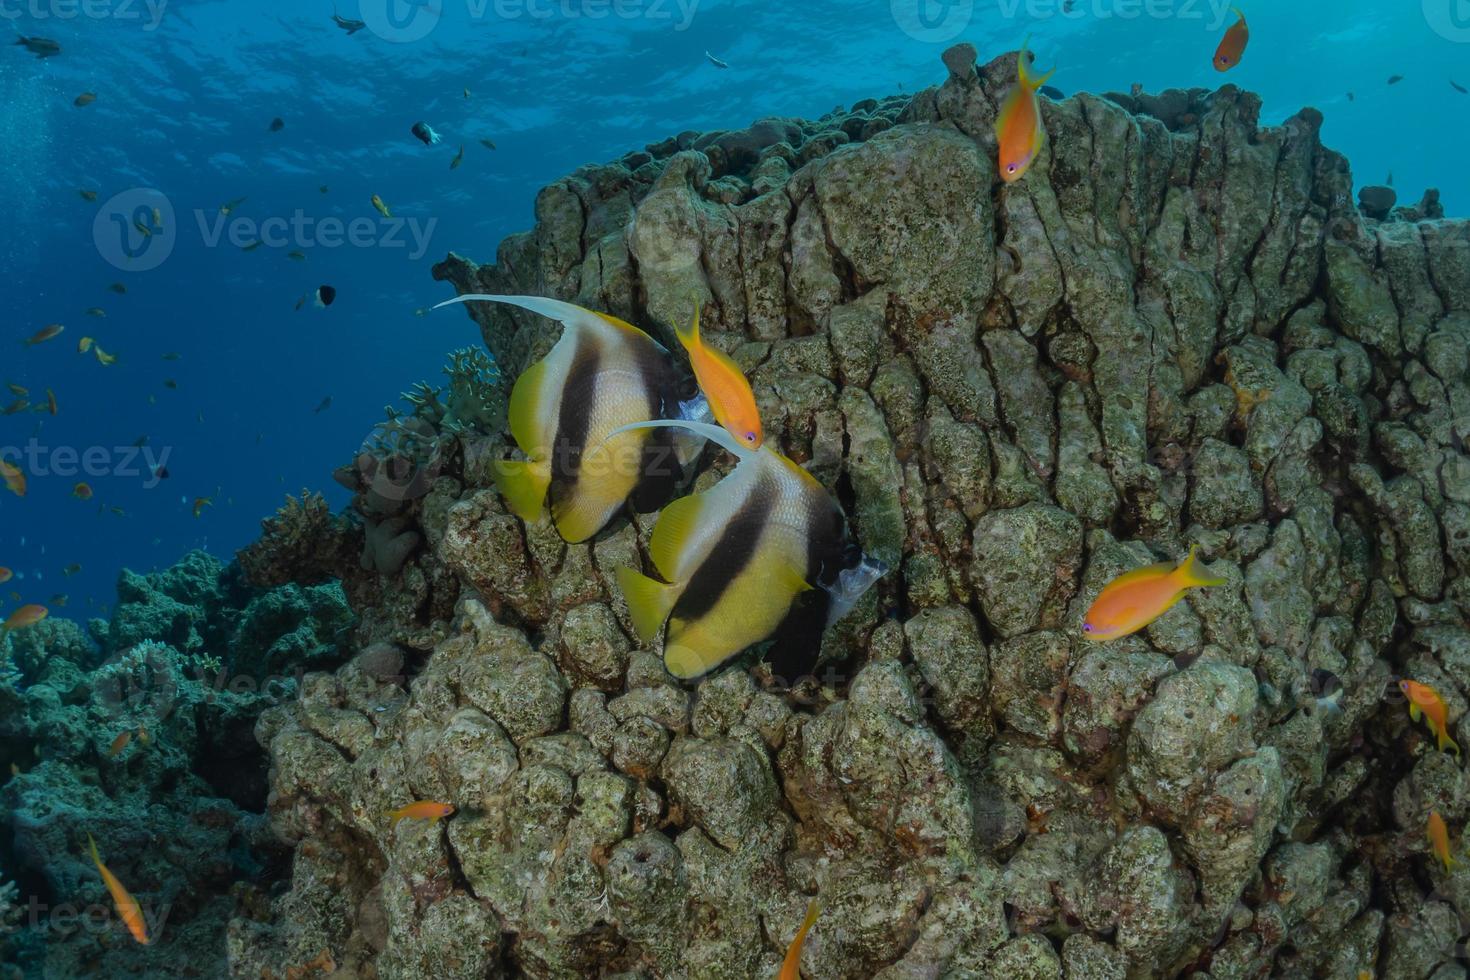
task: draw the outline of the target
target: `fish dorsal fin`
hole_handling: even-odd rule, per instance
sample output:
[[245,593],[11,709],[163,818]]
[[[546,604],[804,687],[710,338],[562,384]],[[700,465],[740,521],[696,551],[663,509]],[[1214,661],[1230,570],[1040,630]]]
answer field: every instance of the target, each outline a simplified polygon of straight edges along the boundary
[[651,537],[649,547],[650,557],[660,574],[669,581],[676,581],[682,564],[680,560],[697,532],[708,501],[703,493],[676,499],[661,512]]

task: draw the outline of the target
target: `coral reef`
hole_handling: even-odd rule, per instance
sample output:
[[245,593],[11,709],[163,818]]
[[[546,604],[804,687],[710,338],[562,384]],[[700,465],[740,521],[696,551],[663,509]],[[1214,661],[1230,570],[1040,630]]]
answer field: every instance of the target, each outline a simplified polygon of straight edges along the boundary
[[[269,707],[295,696],[304,669],[331,669],[340,659],[338,641],[354,620],[336,584],[255,592],[240,585],[238,571],[196,551],[168,570],[146,575],[123,572],[113,618],[91,622],[91,638],[75,623],[55,617],[0,640],[6,660],[14,666],[0,687],[0,755],[10,771],[0,791],[0,809],[11,832],[0,843],[0,859],[17,882],[0,890],[0,929],[18,889],[35,913],[0,951],[0,961],[16,965],[26,977],[92,976],[104,956],[108,976],[219,976],[227,971],[221,937],[242,893],[268,888],[284,869],[284,855],[262,815],[268,794],[266,761],[252,734],[256,720]],[[145,949],[126,936],[86,850],[87,834],[93,835],[108,866],[137,898],[157,944]]]
[[[770,977],[814,894],[825,904],[801,961],[813,977],[1460,977],[1470,963],[1470,861],[1446,873],[1423,841],[1431,807],[1457,831],[1470,816],[1470,781],[1393,696],[1396,675],[1431,683],[1448,701],[1451,733],[1466,744],[1470,693],[1470,222],[1445,220],[1434,192],[1409,208],[1374,192],[1355,205],[1347,161],[1321,144],[1315,110],[1261,127],[1258,98],[1234,87],[1045,100],[1046,146],[1027,179],[1001,184],[991,128],[1016,55],[976,68],[973,47],[945,52],[946,81],[909,98],[872,99],[812,122],[767,118],[740,132],[686,133],[556,181],[537,197],[535,229],[505,240],[493,266],[450,256],[434,273],[463,292],[553,295],[665,333],[702,302],[705,336],[750,374],[770,439],[841,498],[866,549],[897,568],[824,641],[820,675],[793,693],[766,689],[743,662],[684,687],[635,641],[612,571],[642,562],[652,519],[622,520],[580,546],[507,514],[483,467],[505,441],[484,415],[476,453],[445,437],[446,405],[423,389],[393,448],[367,451],[343,477],[367,526],[363,564],[343,582],[360,620],[351,662],[304,676],[298,696],[261,709],[254,736],[270,755],[268,829],[294,850],[289,890],[247,893],[230,922],[224,953],[234,977],[341,976]],[[1185,554],[1193,544],[1227,584],[1194,593],[1141,633],[1102,645],[1077,628],[1092,598],[1121,570]],[[471,308],[496,363],[512,378],[554,343],[556,326],[510,308]],[[138,585],[173,656],[208,654],[221,634],[170,582]],[[447,822],[391,821],[390,811],[416,799],[455,805]],[[164,887],[161,852],[128,869],[151,896]],[[99,637],[141,642],[140,616],[122,611]],[[89,803],[97,789],[30,772],[62,793]],[[1342,682],[1340,711],[1320,702],[1322,671]],[[47,740],[86,739],[64,725]],[[55,704],[86,711],[82,693]]]
[[341,578],[358,546],[355,542],[355,528],[347,518],[334,516],[323,495],[303,490],[300,498],[289,496],[275,516],[262,521],[262,537],[237,553],[237,559],[247,580],[256,587],[270,588],[291,582],[310,585]]

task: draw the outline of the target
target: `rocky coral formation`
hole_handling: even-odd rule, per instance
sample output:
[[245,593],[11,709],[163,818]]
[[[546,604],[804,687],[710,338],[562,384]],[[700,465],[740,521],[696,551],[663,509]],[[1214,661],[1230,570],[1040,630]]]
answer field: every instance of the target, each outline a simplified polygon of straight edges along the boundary
[[237,559],[248,581],[259,588],[270,588],[292,582],[309,585],[342,578],[344,569],[349,568],[352,554],[360,549],[353,523],[345,517],[334,516],[323,495],[303,490],[300,498],[289,496],[276,515],[262,522],[262,537],[237,553]]
[[[686,688],[632,638],[612,570],[640,562],[651,521],[619,522],[583,546],[509,516],[477,466],[426,482],[414,505],[378,510],[375,555],[412,532],[423,549],[372,565],[392,590],[359,609],[376,648],[260,716],[256,737],[271,750],[271,827],[296,849],[290,890],[235,917],[227,948],[234,976],[284,976],[324,957],[349,976],[770,977],[814,894],[826,905],[802,960],[812,977],[1419,977],[1464,975],[1470,870],[1446,874],[1425,852],[1423,821],[1432,806],[1458,831],[1470,813],[1470,783],[1390,696],[1394,674],[1433,683],[1446,697],[1456,738],[1470,738],[1470,452],[1470,223],[1438,219],[1433,194],[1413,213],[1357,210],[1346,160],[1321,145],[1316,111],[1261,127],[1258,98],[1234,88],[1045,101],[1048,144],[1028,178],[1004,187],[995,174],[991,122],[1015,71],[1013,54],[976,70],[973,48],[947,52],[948,80],[911,98],[869,101],[810,123],[770,119],[739,132],[683,135],[555,182],[537,197],[535,229],[504,241],[494,266],[452,257],[435,271],[463,292],[539,293],[580,302],[666,333],[700,301],[706,335],[751,375],[770,439],[840,495],[866,548],[898,568],[824,641],[825,670],[798,698],[760,687],[742,663]],[[1107,645],[1086,643],[1077,626],[1092,597],[1120,570],[1185,553],[1193,544],[1228,584],[1197,593],[1139,634]],[[512,309],[474,308],[489,349],[512,377],[554,342],[555,326]],[[445,799],[459,810],[446,824],[390,823],[389,811],[413,799]],[[1320,670],[1342,680],[1341,713],[1318,704]]]
[[[218,976],[227,969],[221,938],[240,897],[268,887],[284,870],[282,849],[263,817],[267,793],[265,758],[253,735],[254,723],[266,708],[295,696],[303,670],[331,668],[340,660],[337,642],[354,621],[336,584],[253,592],[239,584],[238,572],[197,551],[172,568],[148,575],[123,572],[113,618],[90,623],[90,636],[72,621],[56,618],[0,639],[9,672],[0,684],[0,757],[9,772],[0,791],[0,811],[10,832],[0,842],[0,862],[18,881],[0,888],[0,932],[8,931],[10,903],[23,894],[31,915],[0,951],[0,962],[16,964],[26,977],[92,976],[104,956],[108,976]],[[85,847],[93,834],[106,863],[136,896],[158,944],[144,949],[125,935]]]

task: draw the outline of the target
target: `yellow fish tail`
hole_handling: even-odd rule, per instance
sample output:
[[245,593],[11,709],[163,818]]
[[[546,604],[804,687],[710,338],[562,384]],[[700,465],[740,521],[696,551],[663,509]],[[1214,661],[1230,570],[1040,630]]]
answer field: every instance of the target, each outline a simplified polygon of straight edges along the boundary
[[801,929],[803,933],[808,932],[815,924],[821,912],[821,903],[819,899],[815,897],[810,901]]
[[1459,746],[1452,737],[1450,737],[1445,727],[1440,727],[1437,732],[1437,747],[1440,751],[1444,750],[1447,744],[1451,747],[1453,751],[1458,757],[1462,754]]
[[620,567],[614,572],[626,600],[635,630],[642,641],[647,642],[656,636],[673,609],[678,593],[677,587],[658,582],[630,568]]
[[701,346],[700,333],[700,306],[696,302],[692,323],[686,328],[675,325],[675,331],[677,338],[686,349],[692,353],[697,348]]
[[514,514],[529,523],[538,519],[542,512],[551,477],[549,462],[506,460],[493,461],[492,470],[495,484]]
[[1018,54],[1018,80],[1022,86],[1032,91],[1040,89],[1056,72],[1056,67],[1038,77],[1033,75],[1028,68],[1027,57],[1030,36],[1028,33]]
[[1219,586],[1227,583],[1227,579],[1210,575],[1203,570],[1198,559],[1198,546],[1192,546],[1189,555],[1176,571],[1181,586],[1185,588],[1194,587]]

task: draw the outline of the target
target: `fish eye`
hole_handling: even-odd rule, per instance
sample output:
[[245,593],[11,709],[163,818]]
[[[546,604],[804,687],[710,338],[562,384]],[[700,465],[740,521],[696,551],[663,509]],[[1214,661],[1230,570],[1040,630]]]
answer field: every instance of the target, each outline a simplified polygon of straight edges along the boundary
[[1084,632],[1091,633],[1095,630],[1091,623],[1084,623],[1083,628]]
[[1017,169],[1016,164],[1011,164],[1007,166],[1008,173],[1015,173]]
[[756,434],[753,432],[746,432],[745,437],[746,441],[754,443],[756,439]]

